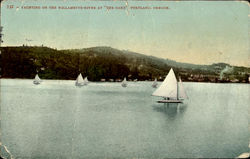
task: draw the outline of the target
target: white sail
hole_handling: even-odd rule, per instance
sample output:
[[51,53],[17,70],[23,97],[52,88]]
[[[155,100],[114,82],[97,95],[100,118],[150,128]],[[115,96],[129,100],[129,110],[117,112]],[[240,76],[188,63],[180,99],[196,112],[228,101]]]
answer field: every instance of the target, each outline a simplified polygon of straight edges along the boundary
[[38,75],[39,74],[36,74],[35,79],[37,81],[41,81],[41,80]]
[[86,85],[88,84],[88,80],[87,77],[85,77],[83,82],[85,86]]
[[156,88],[158,84],[157,81],[156,77],[152,85],[153,88]]
[[40,84],[41,83],[41,79],[39,77],[37,73],[33,82],[35,84]]
[[121,87],[126,87],[127,85],[126,77],[125,76],[124,80],[123,80],[121,85],[123,86]]
[[82,77],[81,73],[80,73],[77,78],[76,81],[75,85],[78,86],[82,86],[84,83],[83,77]]
[[154,91],[152,95],[155,96],[159,96],[173,99],[177,99],[177,81],[173,70],[171,67],[171,69],[161,85],[160,84],[159,88]]
[[185,92],[181,78],[179,78],[178,87],[178,98],[183,99],[184,99],[188,98]]

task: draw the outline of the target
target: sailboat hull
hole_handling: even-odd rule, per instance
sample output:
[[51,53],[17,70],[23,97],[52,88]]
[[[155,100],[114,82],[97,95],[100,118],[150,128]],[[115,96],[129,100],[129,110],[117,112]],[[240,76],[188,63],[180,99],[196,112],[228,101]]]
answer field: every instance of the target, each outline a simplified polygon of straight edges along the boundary
[[80,87],[87,85],[88,84],[82,83],[75,83],[75,86]]
[[41,84],[39,82],[37,83],[38,82],[33,82],[33,84],[37,85]]
[[156,101],[159,103],[182,103],[182,100],[158,100],[160,101]]
[[122,84],[122,87],[127,87],[127,84]]
[[33,84],[38,85],[42,82],[37,81],[33,81]]

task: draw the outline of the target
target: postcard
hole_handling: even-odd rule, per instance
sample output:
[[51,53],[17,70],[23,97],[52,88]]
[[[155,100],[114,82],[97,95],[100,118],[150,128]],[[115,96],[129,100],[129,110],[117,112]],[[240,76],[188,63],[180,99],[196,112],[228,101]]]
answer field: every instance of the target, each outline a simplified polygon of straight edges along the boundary
[[152,159],[175,158],[249,158],[249,115],[250,91],[249,16],[249,3],[245,1],[194,1],[138,0],[1,0],[0,42],[0,115],[1,120],[0,131],[0,157],[8,159],[53,159],[57,158],[86,159]]

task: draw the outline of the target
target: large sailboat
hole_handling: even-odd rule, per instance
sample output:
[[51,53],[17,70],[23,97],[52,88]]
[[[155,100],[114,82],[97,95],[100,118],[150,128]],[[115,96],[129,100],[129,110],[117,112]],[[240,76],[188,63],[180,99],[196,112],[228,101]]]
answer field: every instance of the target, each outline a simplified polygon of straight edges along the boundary
[[187,96],[184,89],[181,79],[180,79],[178,83],[176,77],[172,68],[171,68],[168,74],[162,83],[159,87],[159,88],[154,91],[152,95],[155,96],[159,96],[165,98],[162,100],[156,101],[159,103],[182,103],[185,98],[187,98]]
[[85,85],[84,82],[83,78],[81,73],[80,73],[77,78],[75,84],[75,86],[81,87],[81,86]]
[[37,73],[33,81],[33,83],[37,85],[41,83],[42,82]]

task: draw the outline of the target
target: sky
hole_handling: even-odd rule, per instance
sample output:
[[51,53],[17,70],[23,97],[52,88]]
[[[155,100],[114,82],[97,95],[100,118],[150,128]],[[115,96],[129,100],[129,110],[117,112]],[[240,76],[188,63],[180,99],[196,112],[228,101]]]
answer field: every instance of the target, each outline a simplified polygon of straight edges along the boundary
[[[180,62],[199,64],[210,64],[219,62],[223,62],[238,66],[245,66],[250,67],[249,36],[249,6],[247,2],[231,1],[210,2],[208,1],[151,1],[94,1],[72,0],[6,0],[2,2],[1,11],[1,24],[3,27],[3,41],[2,46],[14,46],[27,45],[46,46],[59,49],[72,49],[85,48],[99,46],[108,46],[122,50],[127,50],[158,57],[171,59]],[[70,6],[88,6],[103,7],[100,9],[91,10],[77,9],[58,9],[60,7],[67,7]],[[130,9],[134,6],[155,7],[160,6],[168,7],[168,9]],[[22,9],[21,6],[47,6],[47,9]],[[127,6],[127,9],[114,9],[107,10],[106,6]],[[49,9],[50,6],[55,6],[57,9]],[[12,4],[14,8],[10,8]]]

